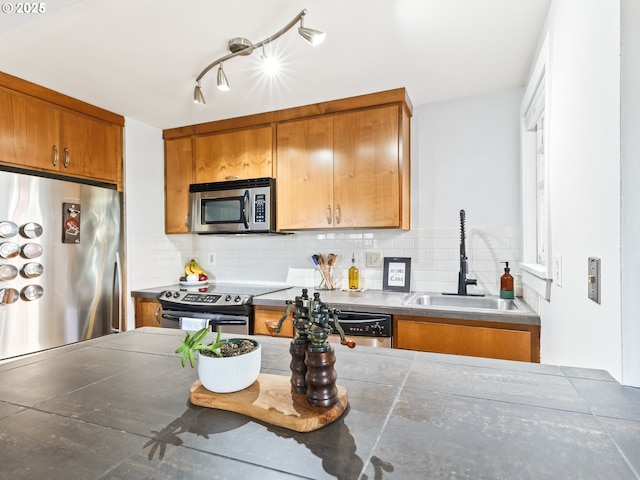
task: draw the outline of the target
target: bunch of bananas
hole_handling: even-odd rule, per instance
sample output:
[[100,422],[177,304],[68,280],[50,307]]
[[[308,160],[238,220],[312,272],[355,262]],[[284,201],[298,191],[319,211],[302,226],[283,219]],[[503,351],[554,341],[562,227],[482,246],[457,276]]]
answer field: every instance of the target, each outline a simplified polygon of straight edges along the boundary
[[199,266],[198,262],[195,259],[191,259],[185,266],[185,275],[200,275],[206,272]]

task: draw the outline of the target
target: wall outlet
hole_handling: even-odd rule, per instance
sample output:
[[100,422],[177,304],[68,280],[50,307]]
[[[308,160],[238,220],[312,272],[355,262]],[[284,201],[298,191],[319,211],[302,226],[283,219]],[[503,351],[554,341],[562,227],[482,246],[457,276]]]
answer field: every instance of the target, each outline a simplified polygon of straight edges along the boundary
[[366,267],[377,268],[382,267],[382,252],[376,251],[372,251],[370,252],[366,252],[365,256],[366,258]]
[[211,252],[207,254],[207,264],[212,266],[216,265],[216,253],[213,253]]

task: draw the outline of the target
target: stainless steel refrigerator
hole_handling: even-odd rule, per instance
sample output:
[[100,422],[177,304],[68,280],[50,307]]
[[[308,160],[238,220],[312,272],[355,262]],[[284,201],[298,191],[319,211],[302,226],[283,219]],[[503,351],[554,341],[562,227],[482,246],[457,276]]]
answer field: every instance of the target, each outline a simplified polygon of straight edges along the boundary
[[111,188],[9,171],[0,171],[0,360],[120,331],[122,324],[122,194]]

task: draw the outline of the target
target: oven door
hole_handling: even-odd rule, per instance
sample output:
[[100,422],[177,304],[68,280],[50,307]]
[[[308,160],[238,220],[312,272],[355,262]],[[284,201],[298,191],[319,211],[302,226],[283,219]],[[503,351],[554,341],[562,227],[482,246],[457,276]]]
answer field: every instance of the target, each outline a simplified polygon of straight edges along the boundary
[[161,326],[165,328],[170,328],[186,330],[197,330],[211,325],[212,330],[217,331],[219,327],[223,333],[249,335],[249,316],[242,314],[228,314],[199,312],[163,310],[161,317]]

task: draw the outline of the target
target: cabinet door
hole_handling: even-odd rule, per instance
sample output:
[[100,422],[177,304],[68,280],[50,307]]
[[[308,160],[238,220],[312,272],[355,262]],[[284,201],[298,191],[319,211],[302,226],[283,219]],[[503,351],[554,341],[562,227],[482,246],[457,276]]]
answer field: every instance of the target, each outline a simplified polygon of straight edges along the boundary
[[336,212],[335,228],[375,227],[400,227],[399,142],[399,107],[395,105],[335,115],[334,121],[334,199]]
[[60,144],[62,148],[60,155],[60,173],[112,183],[119,183],[121,172],[122,155],[121,144],[121,127],[70,112],[61,111],[61,135]]
[[311,119],[281,123],[277,127],[277,172],[276,176],[277,196],[277,220],[278,230],[328,228],[332,228],[334,219],[333,184],[333,117],[318,117]]
[[44,102],[0,88],[0,162],[14,164],[21,167],[54,171],[58,171],[58,166],[55,162],[56,155],[55,148],[60,155],[59,140],[59,110]]
[[180,138],[165,141],[165,230],[166,234],[177,233],[188,233],[189,195],[189,186],[193,181],[193,171],[192,138]]
[[156,299],[139,298],[135,298],[135,327],[137,328],[145,326],[160,327],[161,325],[161,314],[162,308],[160,303]]
[[507,329],[424,321],[415,321],[407,317],[398,316],[394,336],[394,347],[413,350],[441,353],[523,361],[537,361],[535,351],[532,355],[532,332]]
[[196,183],[201,183],[251,178],[272,177],[273,137],[273,131],[271,126],[198,137],[195,144],[196,172]]
[[266,335],[293,338],[293,333],[292,312],[289,316],[283,323],[280,333],[277,334],[268,327],[278,323],[285,311],[285,307],[256,306],[254,309],[254,335]]

